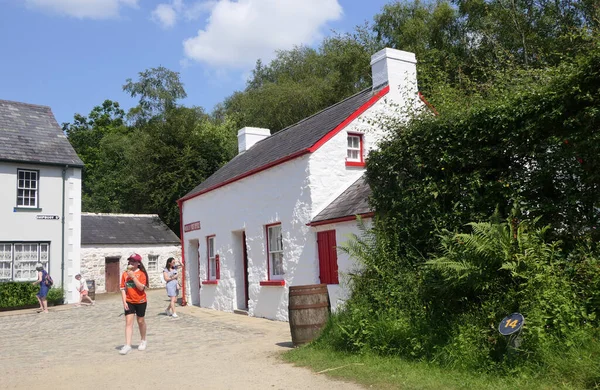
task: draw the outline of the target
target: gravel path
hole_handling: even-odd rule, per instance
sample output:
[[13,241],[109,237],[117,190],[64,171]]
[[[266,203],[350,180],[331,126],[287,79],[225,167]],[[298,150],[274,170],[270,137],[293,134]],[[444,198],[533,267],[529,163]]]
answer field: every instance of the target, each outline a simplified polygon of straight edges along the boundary
[[295,367],[280,360],[277,355],[291,347],[289,324],[193,307],[178,307],[179,318],[168,317],[163,313],[167,303],[165,290],[150,290],[147,315],[148,333],[148,347],[146,351],[136,351],[135,346],[140,341],[136,324],[134,328],[134,350],[122,357],[118,352],[124,341],[124,320],[119,295],[103,295],[95,306],[78,308],[68,305],[51,308],[49,314],[35,314],[34,310],[0,313],[0,388],[32,388],[40,385],[53,389],[155,389],[171,387],[178,389],[329,389],[361,389],[358,385],[332,380],[303,368]]

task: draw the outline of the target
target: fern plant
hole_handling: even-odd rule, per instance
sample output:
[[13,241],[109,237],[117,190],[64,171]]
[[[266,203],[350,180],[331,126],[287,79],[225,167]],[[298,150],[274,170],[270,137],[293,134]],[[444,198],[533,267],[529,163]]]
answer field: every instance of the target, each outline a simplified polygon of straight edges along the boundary
[[544,238],[549,227],[536,227],[538,219],[531,221],[527,220],[519,221],[513,215],[504,222],[474,222],[467,225],[472,229],[470,233],[453,233],[446,231],[440,236],[441,242],[441,255],[426,262],[425,266],[440,273],[447,287],[459,288],[480,293],[495,289],[508,283],[513,285],[523,283],[530,277],[530,272],[544,264],[550,264],[558,259],[558,242],[546,243]]

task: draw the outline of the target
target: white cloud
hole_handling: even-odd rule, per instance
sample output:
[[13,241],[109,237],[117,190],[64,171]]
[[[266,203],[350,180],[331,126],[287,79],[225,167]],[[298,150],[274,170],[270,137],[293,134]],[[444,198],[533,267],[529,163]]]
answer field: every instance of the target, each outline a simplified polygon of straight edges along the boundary
[[196,2],[189,6],[186,6],[184,12],[185,17],[188,21],[193,20],[199,19],[203,15],[211,11],[216,5],[219,2],[215,0],[210,0],[208,1],[200,1]]
[[215,1],[200,1],[193,3],[189,6],[183,3],[183,0],[174,0],[170,3],[162,3],[157,6],[152,13],[152,20],[164,28],[170,28],[174,26],[179,18],[182,16],[188,21],[197,19],[212,9],[216,3]]
[[267,61],[273,58],[274,51],[280,49],[289,49],[296,45],[312,43],[320,37],[321,30],[327,22],[341,17],[342,9],[337,0],[219,0],[213,7],[205,28],[198,31],[198,35],[185,40],[183,44],[186,57],[213,66],[242,69],[247,69],[252,66],[258,58]]
[[122,6],[133,7],[137,7],[138,0],[25,0],[25,4],[30,8],[41,9],[64,15],[80,18],[100,19],[115,18],[119,16],[119,12]]
[[159,24],[164,28],[169,28],[174,26],[176,22],[177,16],[177,12],[174,6],[170,4],[159,4],[152,13],[152,20]]

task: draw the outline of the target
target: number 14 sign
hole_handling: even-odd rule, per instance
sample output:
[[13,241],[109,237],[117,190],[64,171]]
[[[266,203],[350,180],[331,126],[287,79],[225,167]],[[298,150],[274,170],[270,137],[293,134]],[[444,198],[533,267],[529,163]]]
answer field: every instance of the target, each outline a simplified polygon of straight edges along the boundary
[[498,329],[501,334],[506,336],[514,333],[520,330],[524,323],[524,318],[522,314],[518,313],[512,313],[501,321]]

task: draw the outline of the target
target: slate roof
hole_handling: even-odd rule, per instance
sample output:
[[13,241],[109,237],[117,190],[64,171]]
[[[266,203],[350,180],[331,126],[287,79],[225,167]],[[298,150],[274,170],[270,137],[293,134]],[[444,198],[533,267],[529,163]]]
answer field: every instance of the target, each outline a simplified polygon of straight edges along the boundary
[[367,183],[364,175],[363,175],[330,204],[317,215],[311,222],[311,224],[355,215],[368,213],[374,211],[369,207],[368,200],[371,193],[370,187]]
[[167,227],[156,214],[104,214],[82,213],[81,218],[81,245],[109,244],[148,244],[159,245],[180,244],[180,241],[176,234]]
[[4,100],[0,100],[0,160],[32,163],[69,165],[83,167],[83,163],[67,139],[49,107]]
[[252,171],[306,150],[314,145],[322,138],[334,129],[375,95],[371,87],[360,92],[311,116],[274,134],[255,144],[247,151],[238,155],[183,197],[183,199],[243,176]]

